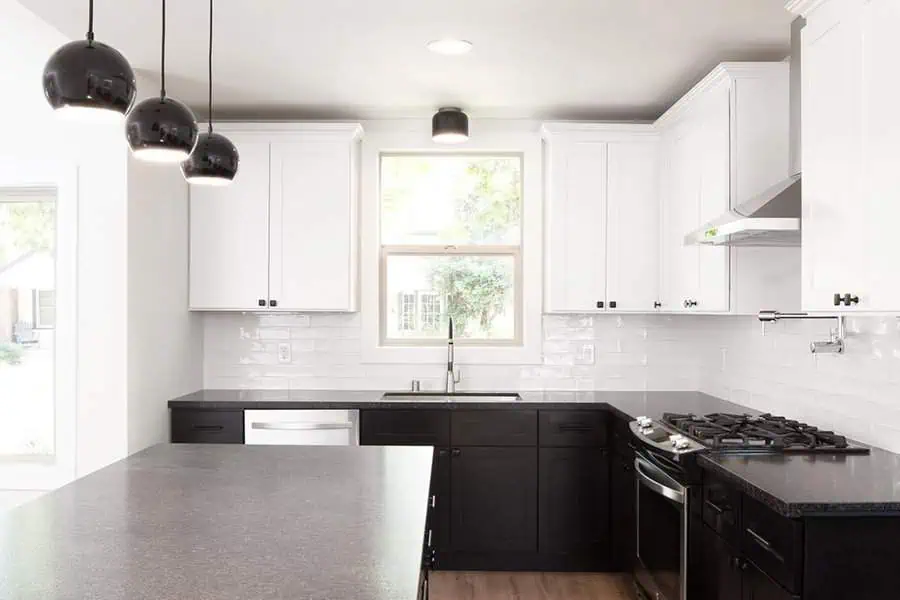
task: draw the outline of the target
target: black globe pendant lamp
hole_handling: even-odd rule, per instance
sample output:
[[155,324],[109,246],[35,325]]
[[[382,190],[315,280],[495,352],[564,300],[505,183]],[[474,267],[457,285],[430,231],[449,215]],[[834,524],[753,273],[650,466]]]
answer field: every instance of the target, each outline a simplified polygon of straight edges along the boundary
[[197,144],[190,156],[182,165],[182,172],[189,184],[216,186],[228,185],[234,178],[237,172],[239,160],[239,153],[233,143],[224,135],[213,132],[213,13],[213,0],[210,0],[209,61],[208,132],[200,134]]
[[469,127],[467,115],[460,108],[453,108],[449,107],[442,108],[432,117],[432,138],[435,143],[452,144],[461,143],[467,141],[469,137]]
[[198,125],[192,112],[185,104],[166,96],[165,79],[166,0],[162,0],[161,80],[160,96],[144,100],[137,104],[128,115],[126,122],[126,136],[135,158],[149,162],[166,163],[176,163],[184,161],[192,152],[198,140]]
[[134,72],[125,57],[115,49],[94,39],[93,24],[93,0],[89,0],[89,25],[86,39],[69,42],[56,50],[45,65],[42,78],[45,97],[57,115],[74,120],[101,122],[121,122],[134,102],[136,94],[136,82]]

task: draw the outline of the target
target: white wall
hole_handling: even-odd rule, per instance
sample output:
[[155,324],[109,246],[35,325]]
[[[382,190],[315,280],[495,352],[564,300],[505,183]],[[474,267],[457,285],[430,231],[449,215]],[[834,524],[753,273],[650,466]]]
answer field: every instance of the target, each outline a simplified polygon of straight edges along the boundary
[[128,339],[127,394],[128,454],[153,444],[168,441],[168,399],[200,389],[202,383],[202,322],[200,314],[188,313],[188,187],[178,167],[170,165],[148,165],[130,158],[128,162],[128,288],[127,317]]
[[[439,389],[443,384],[442,367],[428,364],[377,364],[364,362],[361,353],[360,315],[325,314],[295,315],[209,314],[204,316],[204,388],[329,389],[408,389],[411,379],[421,379],[423,389]],[[703,317],[646,315],[614,316],[543,316],[542,361],[536,365],[463,365],[460,389],[563,390],[694,390],[698,384],[698,347],[692,340],[694,327]],[[291,345],[292,361],[286,365],[278,362],[277,347],[283,342]],[[465,360],[466,346],[457,346],[456,353],[458,360]]]
[[710,317],[697,322],[697,341],[703,349],[700,373],[700,390],[755,408],[806,421],[823,429],[831,430],[900,453],[900,319],[892,317],[853,317],[848,319],[848,336],[845,355],[812,355],[808,347],[810,341],[828,340],[828,321],[785,321],[767,326],[767,334],[763,337],[760,323],[753,317]]

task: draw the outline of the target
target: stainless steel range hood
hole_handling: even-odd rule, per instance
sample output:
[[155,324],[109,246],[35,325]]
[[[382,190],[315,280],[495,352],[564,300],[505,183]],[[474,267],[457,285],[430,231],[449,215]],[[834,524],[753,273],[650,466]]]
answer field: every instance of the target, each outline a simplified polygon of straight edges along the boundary
[[801,121],[801,56],[800,33],[806,21],[799,17],[792,24],[790,75],[790,126],[791,176],[731,210],[724,215],[685,236],[685,245],[769,246],[799,246],[801,239],[801,145],[800,141]]

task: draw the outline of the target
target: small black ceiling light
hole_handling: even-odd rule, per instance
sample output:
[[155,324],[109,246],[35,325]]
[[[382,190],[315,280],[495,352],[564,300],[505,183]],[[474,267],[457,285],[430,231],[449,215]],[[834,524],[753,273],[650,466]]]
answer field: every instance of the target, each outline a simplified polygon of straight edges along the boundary
[[448,107],[444,108],[440,108],[438,112],[434,114],[432,121],[432,138],[435,143],[450,144],[461,143],[467,141],[469,137],[469,127],[467,115],[459,108]]
[[93,23],[93,0],[89,0],[89,25],[85,40],[72,41],[57,49],[45,65],[43,73],[43,88],[46,99],[58,115],[75,120],[102,122],[121,122],[134,102],[136,95],[136,82],[134,72],[125,57],[113,47],[94,40]]
[[188,183],[202,185],[221,186],[229,184],[234,178],[237,172],[239,160],[239,153],[233,143],[226,137],[213,131],[213,73],[213,0],[210,0],[209,35],[209,61],[208,132],[200,135],[196,146],[188,159],[182,163],[182,172]]
[[162,0],[161,80],[160,96],[144,100],[137,104],[128,115],[126,122],[126,136],[135,158],[149,162],[168,163],[175,163],[183,161],[192,153],[198,137],[198,125],[192,112],[185,104],[166,96],[165,79],[166,0]]

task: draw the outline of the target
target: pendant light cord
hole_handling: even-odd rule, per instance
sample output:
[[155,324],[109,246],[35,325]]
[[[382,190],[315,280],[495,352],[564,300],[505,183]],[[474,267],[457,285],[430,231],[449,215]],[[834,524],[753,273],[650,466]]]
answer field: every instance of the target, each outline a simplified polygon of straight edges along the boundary
[[162,25],[161,48],[161,89],[160,93],[161,99],[165,99],[166,95],[165,84],[165,61],[166,51],[165,53],[166,45],[166,0],[162,0]]
[[208,71],[209,82],[208,103],[208,129],[209,133],[213,133],[213,115],[212,110],[213,102],[213,6],[214,0],[210,0],[209,29],[209,40]]
[[89,0],[89,24],[88,31],[86,35],[87,40],[90,46],[94,40],[93,24],[94,18],[94,4],[93,0]]

